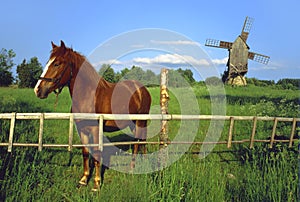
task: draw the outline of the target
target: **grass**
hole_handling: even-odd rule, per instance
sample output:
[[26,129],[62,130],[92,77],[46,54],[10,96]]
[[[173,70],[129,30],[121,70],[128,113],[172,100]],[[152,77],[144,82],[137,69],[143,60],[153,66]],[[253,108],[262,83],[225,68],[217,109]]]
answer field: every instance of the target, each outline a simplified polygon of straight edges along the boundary
[[[65,149],[49,149],[45,148],[39,153],[36,148],[14,147],[12,154],[8,154],[5,147],[0,147],[0,199],[6,201],[139,201],[299,201],[298,178],[298,151],[296,147],[288,148],[286,144],[275,144],[274,149],[269,149],[267,144],[256,144],[254,149],[250,150],[247,145],[241,144],[228,149],[223,145],[219,145],[204,159],[199,159],[199,145],[193,146],[179,159],[163,170],[144,174],[132,174],[120,172],[113,169],[107,170],[101,192],[95,193],[90,192],[93,185],[92,180],[86,188],[77,189],[76,185],[82,173],[82,159],[80,149],[75,149],[70,153]],[[299,117],[299,91],[273,89],[269,87],[261,87],[250,86],[241,88],[226,87],[226,115],[249,115]],[[31,89],[22,89],[0,88],[0,112],[70,112],[70,98],[66,88],[58,98],[58,106],[54,109],[55,96],[51,94],[47,100],[38,100]],[[67,143],[68,122],[59,120],[46,120],[45,125],[45,132],[43,142],[48,143]],[[37,142],[39,121],[18,121],[15,133],[15,141],[24,142]],[[181,105],[186,102],[182,95],[186,95],[184,89],[178,89],[171,92],[170,113],[190,112],[195,114],[193,110],[195,106]],[[193,88],[201,114],[210,114],[210,96],[205,86],[196,86]],[[234,138],[240,138],[249,137],[252,122],[243,122],[236,125],[234,129]],[[272,124],[259,122],[257,128],[257,136],[264,139],[269,136],[272,129]],[[159,88],[149,88],[153,100],[152,107],[152,113],[159,113]],[[8,140],[9,121],[0,120],[0,138],[3,143]],[[194,140],[203,140],[210,122],[204,121],[199,123],[199,129]],[[171,121],[169,127],[170,135],[174,137],[182,124],[178,121]],[[290,134],[290,124],[278,124],[279,134]],[[155,128],[160,123],[152,123],[154,134],[149,134],[152,140],[158,140],[158,132]],[[221,139],[226,139],[226,134],[229,126],[226,122]],[[157,152],[157,146],[148,146],[148,152]],[[74,142],[80,142],[79,136],[74,135]],[[189,128],[182,127],[183,131],[189,132]],[[109,134],[110,138],[116,137]],[[124,163],[129,165],[129,161]]]

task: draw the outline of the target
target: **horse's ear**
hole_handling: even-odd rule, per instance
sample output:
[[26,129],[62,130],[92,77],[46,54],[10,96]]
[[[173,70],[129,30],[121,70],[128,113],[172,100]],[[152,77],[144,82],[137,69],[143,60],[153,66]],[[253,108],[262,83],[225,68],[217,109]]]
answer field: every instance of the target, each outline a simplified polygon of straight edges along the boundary
[[51,43],[53,49],[57,47],[58,46],[54,44],[52,40]]
[[66,48],[65,44],[61,39],[61,45],[60,45],[62,49],[63,47],[65,49]]

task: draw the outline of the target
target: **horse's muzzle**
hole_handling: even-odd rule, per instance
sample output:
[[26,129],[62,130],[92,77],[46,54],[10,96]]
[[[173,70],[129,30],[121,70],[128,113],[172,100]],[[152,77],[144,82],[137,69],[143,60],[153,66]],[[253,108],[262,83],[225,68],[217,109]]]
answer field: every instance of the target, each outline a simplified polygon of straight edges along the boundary
[[35,88],[34,91],[37,97],[41,99],[43,99],[47,98],[49,93],[49,89],[45,87],[41,88]]

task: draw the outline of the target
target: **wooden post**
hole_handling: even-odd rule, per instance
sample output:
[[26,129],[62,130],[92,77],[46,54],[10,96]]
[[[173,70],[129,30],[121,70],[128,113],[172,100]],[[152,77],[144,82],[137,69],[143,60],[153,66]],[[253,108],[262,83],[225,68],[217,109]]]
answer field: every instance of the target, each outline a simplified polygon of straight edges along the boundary
[[100,115],[99,120],[99,135],[98,133],[99,137],[99,141],[98,145],[99,143],[98,147],[101,153],[103,150],[103,134],[104,136],[103,131],[103,125],[104,119],[103,115]]
[[293,143],[294,134],[296,129],[296,118],[293,118],[292,126],[290,138],[289,145],[289,147],[292,147]]
[[44,113],[41,113],[40,118],[40,125],[39,130],[38,145],[38,151],[42,151],[42,139],[43,133],[44,119]]
[[254,139],[256,131],[257,122],[257,118],[256,115],[253,119],[253,125],[252,132],[250,140],[250,149],[252,149],[254,145]]
[[74,115],[72,114],[70,114],[69,123],[69,142],[68,151],[71,152],[72,150],[73,135],[74,123]]
[[11,152],[12,150],[13,141],[14,129],[15,124],[16,114],[14,111],[11,115],[10,131],[9,136],[8,152]]
[[230,123],[229,130],[228,139],[227,148],[230,148],[232,143],[233,128],[234,126],[234,117],[230,117]]
[[278,120],[276,117],[274,120],[273,130],[272,128],[272,133],[270,141],[270,145],[269,148],[273,148],[273,144],[275,139],[276,129],[278,121]]
[[168,106],[169,96],[167,87],[167,83],[168,77],[167,79],[168,71],[168,70],[164,68],[161,71],[161,76],[160,95],[160,103],[162,118],[161,123],[160,140],[161,144],[160,145],[160,149],[159,166],[165,167],[166,164],[168,159],[168,154],[166,148],[167,148],[168,136],[168,125],[167,120],[164,120],[164,115],[168,114]]

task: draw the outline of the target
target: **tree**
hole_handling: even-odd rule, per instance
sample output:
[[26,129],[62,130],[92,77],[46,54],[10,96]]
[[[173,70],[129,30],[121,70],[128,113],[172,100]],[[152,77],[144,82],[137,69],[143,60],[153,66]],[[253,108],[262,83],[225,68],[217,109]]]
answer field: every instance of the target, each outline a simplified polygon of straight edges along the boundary
[[122,76],[120,72],[117,72],[115,75],[115,82],[119,82],[122,78]]
[[142,84],[147,85],[159,85],[159,81],[160,79],[158,75],[154,75],[156,74],[154,72],[150,70],[146,70],[145,74],[144,72],[143,81],[144,83]]
[[182,75],[186,80],[189,84],[193,84],[195,81],[194,77],[193,79],[193,74],[191,70],[189,69],[183,70],[180,68],[176,71],[178,71],[178,73]]
[[293,79],[283,78],[285,79],[280,79],[276,84],[277,86],[281,86],[284,89],[295,89],[295,90],[300,88],[300,79]]
[[189,85],[189,83],[187,81],[178,70],[169,69],[168,74],[168,86],[173,87],[188,87]]
[[128,71],[124,77],[124,79],[135,80],[142,82],[144,81],[142,81],[144,74],[144,72],[142,68],[137,66],[135,66],[133,65],[129,72]]
[[120,78],[121,76],[121,79],[128,79],[128,75],[127,74],[131,71],[127,68],[124,68],[123,71],[122,69],[120,74],[121,74]]
[[107,81],[112,82],[116,82],[115,76],[115,72],[114,71],[109,64],[103,64],[100,69],[98,73]]
[[223,83],[221,79],[215,76],[211,76],[213,77],[209,77],[205,79],[205,84],[207,85],[216,86],[223,85]]
[[19,87],[24,88],[33,88],[38,80],[38,79],[42,72],[42,66],[39,62],[37,57],[32,57],[34,58],[31,58],[29,63],[28,64],[24,58],[23,62],[19,65],[17,66],[18,82]]
[[147,70],[145,71],[140,67],[133,65],[131,69],[125,68],[115,74],[115,77],[116,81],[125,80],[136,80],[141,82],[142,84],[147,85],[151,85],[155,84],[156,85],[159,83],[159,79],[158,75],[154,75],[156,74],[150,70]]
[[8,51],[6,49],[2,48],[0,54],[0,86],[8,86],[12,84],[13,82],[13,78],[11,70],[14,65],[13,60],[13,59],[16,55],[12,49]]

